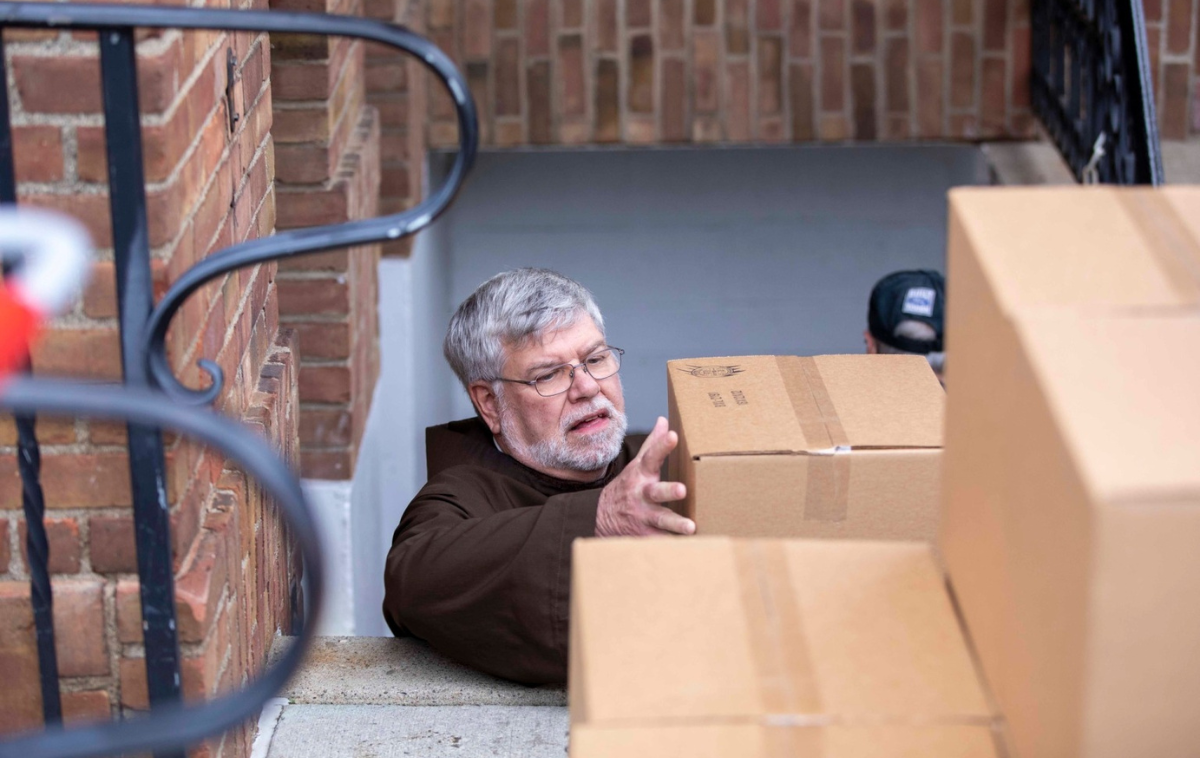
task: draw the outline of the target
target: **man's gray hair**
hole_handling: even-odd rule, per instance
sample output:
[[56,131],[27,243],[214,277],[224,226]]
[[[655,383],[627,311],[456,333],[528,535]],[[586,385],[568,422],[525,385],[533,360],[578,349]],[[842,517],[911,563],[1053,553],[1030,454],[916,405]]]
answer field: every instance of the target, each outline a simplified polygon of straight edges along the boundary
[[[916,341],[934,343],[937,338],[937,331],[931,326],[923,322],[911,319],[907,319],[900,322],[893,331],[893,336],[902,337]],[[940,372],[944,369],[945,352],[930,352],[924,354],[934,371]],[[882,354],[910,354],[909,352],[889,345],[881,340],[876,340],[878,352]]]
[[551,270],[534,268],[521,268],[496,275],[479,286],[458,308],[451,319],[443,346],[444,355],[465,388],[479,380],[491,381],[500,378],[508,349],[519,349],[549,332],[574,325],[582,315],[590,316],[603,336],[604,332],[603,318],[590,292],[578,282]]

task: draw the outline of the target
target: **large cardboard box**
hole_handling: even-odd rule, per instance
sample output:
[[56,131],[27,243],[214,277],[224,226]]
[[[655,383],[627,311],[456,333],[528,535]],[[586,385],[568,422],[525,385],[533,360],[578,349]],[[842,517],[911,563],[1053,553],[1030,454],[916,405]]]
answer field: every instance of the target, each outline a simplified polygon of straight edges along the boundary
[[939,546],[979,657],[1007,721],[1016,756],[1194,755],[1200,735],[1194,704],[1200,701],[1200,407],[1200,323],[1196,318],[1200,192],[1194,188],[1162,190],[1067,189],[1063,190],[957,190],[951,194],[948,318],[948,404],[943,514]]
[[938,513],[944,392],[924,357],[907,355],[835,355],[811,357],[781,356],[746,356],[669,361],[667,365],[670,423],[681,439],[669,460],[668,478],[686,483],[689,493],[680,510],[695,521],[699,534],[751,537],[834,537],[838,538],[934,540]]
[[695,756],[994,756],[993,717],[929,546],[915,543],[812,540],[737,540],[720,537],[583,540],[574,543],[569,684],[572,758],[684,755]]

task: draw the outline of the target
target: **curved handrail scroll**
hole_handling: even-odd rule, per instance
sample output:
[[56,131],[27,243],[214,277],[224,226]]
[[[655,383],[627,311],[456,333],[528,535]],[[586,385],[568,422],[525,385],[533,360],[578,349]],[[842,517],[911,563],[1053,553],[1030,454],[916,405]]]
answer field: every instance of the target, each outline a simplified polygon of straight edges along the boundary
[[413,55],[443,82],[455,106],[459,131],[459,150],[444,182],[415,207],[399,213],[346,223],[292,230],[230,247],[208,256],[181,275],[173,284],[150,316],[145,354],[148,369],[155,384],[175,400],[193,404],[211,403],[219,393],[224,378],[215,362],[203,358],[197,363],[213,380],[205,390],[187,389],[172,372],[165,348],[166,333],[173,318],[186,299],[204,284],[235,269],[293,256],[398,239],[424,229],[446,209],[459,190],[476,156],[479,135],[476,108],[465,80],[448,56],[430,41],[402,27],[368,19],[327,14],[274,11],[245,11],[198,8],[59,3],[0,3],[0,26],[56,27],[65,29],[144,28],[213,29],[352,37],[382,43]]
[[115,723],[83,727],[57,728],[0,742],[0,758],[88,758],[172,750],[181,745],[192,745],[254,717],[265,702],[279,691],[298,668],[312,640],[323,597],[323,568],[316,527],[296,478],[278,457],[260,440],[238,424],[210,410],[181,406],[157,391],[51,379],[8,378],[0,388],[0,411],[46,415],[89,416],[173,429],[220,450],[265,488],[284,517],[304,560],[303,580],[307,596],[306,615],[298,639],[274,666],[267,669],[246,688],[199,705],[173,704],[155,707],[150,715]]

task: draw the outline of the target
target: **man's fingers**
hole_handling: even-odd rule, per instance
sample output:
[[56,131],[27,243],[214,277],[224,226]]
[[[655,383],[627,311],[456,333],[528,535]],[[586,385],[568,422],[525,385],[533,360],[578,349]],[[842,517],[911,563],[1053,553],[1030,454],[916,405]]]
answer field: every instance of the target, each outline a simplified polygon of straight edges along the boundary
[[654,509],[647,520],[649,525],[665,532],[683,535],[690,535],[695,533],[695,526],[694,522],[661,506],[653,506]]
[[675,447],[678,441],[678,434],[667,429],[667,422],[665,418],[659,416],[651,433],[644,443],[638,455],[643,472],[650,475],[657,476],[668,455]]
[[647,484],[643,489],[643,495],[645,499],[655,503],[663,503],[681,500],[686,497],[686,485],[676,482],[658,482]]

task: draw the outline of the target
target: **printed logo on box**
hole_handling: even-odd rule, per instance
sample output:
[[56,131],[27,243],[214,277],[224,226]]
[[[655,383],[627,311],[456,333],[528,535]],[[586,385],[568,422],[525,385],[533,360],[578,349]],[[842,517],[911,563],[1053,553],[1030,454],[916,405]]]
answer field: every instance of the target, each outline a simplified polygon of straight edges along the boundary
[[745,371],[741,367],[736,365],[716,366],[699,366],[693,365],[685,368],[676,369],[698,378],[718,378],[731,376]]
[[909,314],[932,317],[937,292],[933,288],[921,287],[914,287],[907,291],[901,312]]

